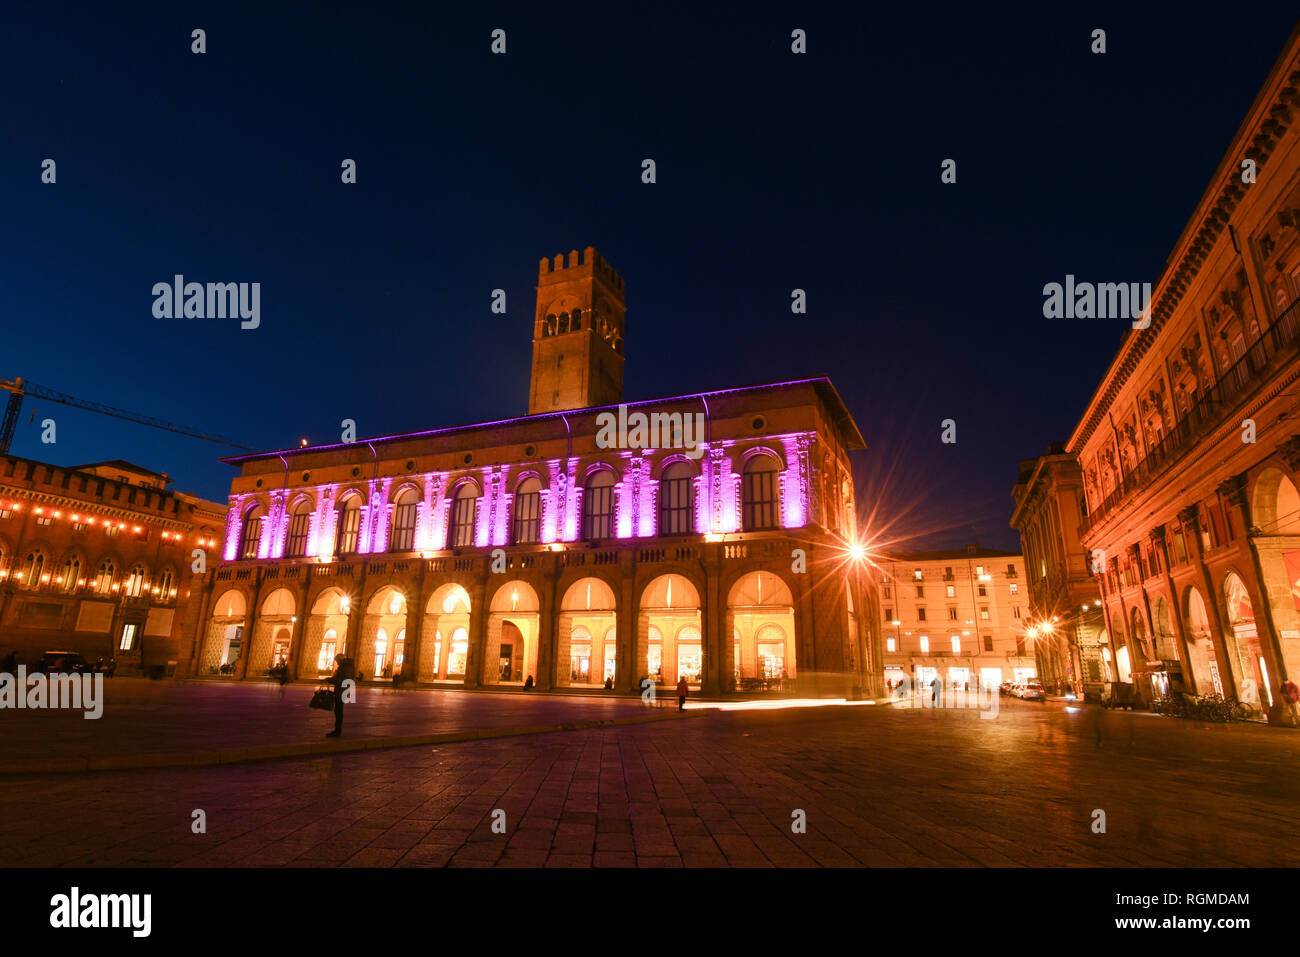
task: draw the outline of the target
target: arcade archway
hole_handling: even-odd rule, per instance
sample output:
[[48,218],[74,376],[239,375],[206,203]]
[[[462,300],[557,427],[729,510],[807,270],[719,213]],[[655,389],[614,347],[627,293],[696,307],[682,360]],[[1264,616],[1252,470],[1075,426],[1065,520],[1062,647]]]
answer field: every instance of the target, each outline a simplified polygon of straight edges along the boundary
[[530,675],[536,679],[538,664],[538,643],[540,626],[539,599],[534,589],[523,580],[508,581],[497,589],[490,602],[486,636],[482,679],[484,684],[523,684]]
[[796,633],[792,594],[786,583],[772,572],[756,571],[743,576],[731,588],[728,597],[728,619],[733,639],[733,672],[739,689],[780,688],[797,678],[795,638]]
[[463,683],[465,678],[469,651],[470,599],[465,589],[459,584],[448,584],[440,587],[432,594],[426,605],[422,629],[419,668],[421,681],[452,681]]
[[242,653],[246,613],[246,600],[241,591],[232,588],[222,593],[214,603],[212,616],[207,631],[203,660],[200,664],[200,674],[231,674]]
[[1228,572],[1223,581],[1223,593],[1232,639],[1229,643],[1235,657],[1236,673],[1242,677],[1238,689],[1238,700],[1255,708],[1266,709],[1271,706],[1271,696],[1254,609],[1246,583],[1234,572]]
[[607,644],[612,646],[617,657],[616,633],[617,623],[616,599],[612,590],[603,580],[589,577],[578,580],[567,589],[562,600],[558,624],[558,637],[556,649],[555,680],[557,686],[577,686],[600,687],[604,682],[601,663],[605,661]]
[[678,574],[665,574],[650,581],[642,592],[639,607],[637,662],[639,676],[650,676],[659,684],[675,686],[681,677],[685,677],[689,687],[700,687],[703,681],[705,657],[702,635],[702,615],[698,591],[688,579]]
[[326,675],[332,672],[334,659],[337,654],[345,654],[351,604],[349,596],[339,588],[328,588],[320,593],[314,601],[305,625],[302,654],[297,669],[298,676],[315,676]]

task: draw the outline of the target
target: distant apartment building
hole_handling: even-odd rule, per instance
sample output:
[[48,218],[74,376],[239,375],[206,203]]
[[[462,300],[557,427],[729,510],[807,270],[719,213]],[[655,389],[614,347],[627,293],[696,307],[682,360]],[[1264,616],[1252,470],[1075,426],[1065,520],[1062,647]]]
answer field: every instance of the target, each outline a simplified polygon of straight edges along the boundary
[[[1114,680],[1098,580],[1091,573],[1089,557],[1079,539],[1079,529],[1086,512],[1083,474],[1076,459],[1065,451],[1064,443],[1055,443],[1039,458],[1023,461],[1013,491],[1014,509],[1010,524],[1020,535],[1027,574],[1028,596],[1034,619],[1042,624],[1035,629],[1034,652],[1040,676],[1048,686],[1066,685],[1089,696],[1102,694],[1104,683]],[[1053,627],[1045,632],[1043,626],[1050,621]]]
[[1065,446],[1082,467],[1086,514],[1081,517],[1080,542],[1099,571],[1116,678],[1134,683],[1145,699],[1178,688],[1235,697],[1268,714],[1283,682],[1300,674],[1300,347],[1300,40],[1298,31],[1273,67],[1153,287],[1150,327],[1130,330]]
[[202,576],[193,573],[195,548],[216,563],[226,521],[227,506],[168,489],[169,477],[120,460],[66,467],[0,454],[0,647],[33,665],[48,651],[80,653],[89,661],[116,659],[119,675],[184,661],[198,633],[199,619],[189,598]]
[[962,550],[900,553],[878,559],[874,575],[878,589],[883,641],[883,675],[887,686],[903,681],[928,686],[937,676],[948,687],[995,687],[1005,681],[1023,680],[1037,675],[1033,643],[1027,632],[1031,624],[1023,558],[1019,553],[968,546]]

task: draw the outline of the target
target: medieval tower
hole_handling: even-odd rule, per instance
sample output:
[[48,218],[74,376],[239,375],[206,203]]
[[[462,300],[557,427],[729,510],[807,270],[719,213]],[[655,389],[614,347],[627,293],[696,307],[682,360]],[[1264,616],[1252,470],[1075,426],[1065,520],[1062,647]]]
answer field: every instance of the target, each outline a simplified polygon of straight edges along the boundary
[[570,251],[566,268],[563,255],[540,261],[528,414],[535,414],[616,404],[622,401],[623,383],[625,300],[624,279],[589,245],[580,256],[577,250]]

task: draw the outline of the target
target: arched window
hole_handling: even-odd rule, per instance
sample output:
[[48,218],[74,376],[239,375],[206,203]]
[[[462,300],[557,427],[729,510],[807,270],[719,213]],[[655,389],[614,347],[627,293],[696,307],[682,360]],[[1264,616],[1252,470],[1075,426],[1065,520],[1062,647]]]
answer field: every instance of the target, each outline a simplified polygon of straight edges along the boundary
[[753,457],[745,464],[742,486],[743,505],[742,512],[742,527],[745,532],[777,528],[777,495],[776,490],[778,463],[771,455],[761,454]]
[[660,535],[686,535],[693,531],[693,521],[692,468],[688,463],[677,462],[665,469],[660,480]]
[[360,496],[353,494],[345,497],[340,504],[337,525],[336,553],[340,555],[347,555],[356,554],[358,546],[358,538],[360,515]]
[[474,542],[478,496],[477,488],[470,482],[465,482],[457,490],[452,509],[452,518],[451,541],[452,547],[461,547],[472,546]]
[[61,586],[64,591],[69,592],[74,591],[81,574],[82,564],[80,557],[74,555],[68,558],[63,565]]
[[512,540],[514,544],[526,544],[540,542],[540,482],[535,478],[529,478],[520,484],[515,493],[513,512],[513,525]]
[[285,555],[290,558],[305,557],[307,548],[311,513],[311,505],[309,501],[303,500],[293,507],[290,516]]
[[240,559],[257,559],[261,534],[263,515],[263,508],[258,504],[249,509],[245,514],[241,528],[240,547],[237,554]]
[[161,600],[165,601],[173,597],[174,591],[174,576],[171,568],[165,568],[161,573],[158,580],[157,589],[158,594]]
[[111,560],[104,559],[98,567],[95,580],[92,587],[95,593],[101,595],[108,595],[111,591],[116,570],[115,565]]
[[414,550],[414,539],[418,501],[417,492],[412,488],[407,488],[400,493],[394,503],[392,526],[389,550],[395,552],[405,552]]
[[581,309],[575,309],[571,312],[570,325],[570,331],[577,331],[582,328]]
[[598,541],[610,538],[612,534],[613,496],[614,473],[607,469],[598,469],[588,480],[585,489],[583,501],[583,520],[582,539],[589,541]]
[[557,335],[557,317],[553,314],[548,314],[545,319],[544,326],[544,331],[543,338]]
[[27,554],[23,562],[20,581],[25,586],[31,588],[39,587],[41,578],[44,572],[44,565],[45,559],[43,553],[38,550],[33,550]]
[[127,579],[125,589],[125,593],[127,597],[136,598],[140,597],[143,591],[145,582],[145,570],[142,565],[136,564],[132,569]]
[[559,315],[558,334],[566,334],[569,330],[569,316],[566,312]]

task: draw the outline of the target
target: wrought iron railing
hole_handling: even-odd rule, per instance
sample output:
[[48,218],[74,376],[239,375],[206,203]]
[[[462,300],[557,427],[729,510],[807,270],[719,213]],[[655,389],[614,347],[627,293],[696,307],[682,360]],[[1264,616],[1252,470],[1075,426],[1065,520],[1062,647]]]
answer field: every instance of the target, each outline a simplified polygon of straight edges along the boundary
[[1174,426],[1123,478],[1118,487],[1085,517],[1080,527],[1080,534],[1085,533],[1113,512],[1132,494],[1149,486],[1157,477],[1189,451],[1204,434],[1225,420],[1226,415],[1240,404],[1243,397],[1271,366],[1279,355],[1291,353],[1300,335],[1300,298],[1288,306],[1232,366],[1224,372],[1212,386],[1199,395]]

